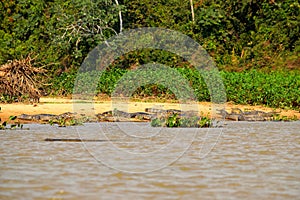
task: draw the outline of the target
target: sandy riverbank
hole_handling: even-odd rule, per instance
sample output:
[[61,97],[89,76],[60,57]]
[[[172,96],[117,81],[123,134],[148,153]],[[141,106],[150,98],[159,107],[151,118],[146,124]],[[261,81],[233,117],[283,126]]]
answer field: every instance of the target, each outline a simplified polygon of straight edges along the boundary
[[[0,113],[0,117],[2,121],[6,120],[12,115],[31,114],[40,114],[44,113],[51,114],[61,114],[67,112],[79,111],[73,108],[74,105],[72,99],[56,98],[41,98],[40,103],[38,104],[21,103],[5,104],[0,104],[1,109]],[[130,102],[128,108],[128,112],[134,112],[145,111],[145,108],[149,108],[174,109],[180,109],[181,105],[177,103],[161,103],[153,102],[149,103],[141,102]],[[236,105],[229,103],[224,104],[225,109],[229,111],[233,108],[239,108],[243,110],[259,110],[267,112],[274,111],[274,109],[260,106]],[[112,101],[107,100],[101,101],[94,101],[94,107],[92,112],[97,113],[101,113],[112,109]],[[212,104],[208,102],[197,102],[197,106],[199,113],[203,113],[205,115],[210,115],[212,112]],[[275,109],[276,111],[281,113],[281,115],[291,117],[296,116],[300,119],[300,111],[289,110]],[[81,101],[83,107],[88,104]]]

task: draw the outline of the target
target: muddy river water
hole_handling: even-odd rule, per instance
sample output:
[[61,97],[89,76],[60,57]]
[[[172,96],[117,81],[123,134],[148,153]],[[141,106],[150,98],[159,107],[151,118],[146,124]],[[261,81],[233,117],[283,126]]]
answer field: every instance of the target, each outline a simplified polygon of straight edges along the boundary
[[[61,128],[56,126],[33,124],[23,126],[29,130],[0,130],[0,199],[169,199],[300,199],[300,121],[294,122],[229,122],[222,128],[199,129],[189,128],[185,129],[159,128],[152,128],[146,123],[91,123],[80,126]],[[46,142],[45,138],[54,138],[65,139],[69,138],[86,140],[82,142]]]

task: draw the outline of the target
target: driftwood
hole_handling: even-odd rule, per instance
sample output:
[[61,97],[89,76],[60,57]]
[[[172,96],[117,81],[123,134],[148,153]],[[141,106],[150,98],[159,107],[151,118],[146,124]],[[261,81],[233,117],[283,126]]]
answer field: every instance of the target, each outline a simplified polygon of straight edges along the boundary
[[0,67],[0,95],[7,95],[11,99],[18,98],[18,101],[21,101],[23,97],[28,97],[35,102],[39,102],[39,100],[41,93],[38,88],[39,82],[37,78],[37,74],[42,74],[46,72],[46,70],[41,68],[34,67],[32,63],[33,63],[34,59],[29,56],[27,58],[18,60],[9,61],[5,64]]

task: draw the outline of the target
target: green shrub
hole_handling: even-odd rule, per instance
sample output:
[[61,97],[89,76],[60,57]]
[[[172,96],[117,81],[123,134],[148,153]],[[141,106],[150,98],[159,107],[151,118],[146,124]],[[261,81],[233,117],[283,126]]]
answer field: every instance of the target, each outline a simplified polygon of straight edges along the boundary
[[[226,91],[227,101],[231,101],[238,104],[261,105],[265,105],[270,107],[279,108],[300,109],[300,72],[296,71],[274,71],[266,73],[266,72],[255,70],[248,70],[241,72],[230,72],[222,71],[220,72]],[[80,73],[81,79],[86,87],[90,85],[88,83],[94,80],[99,80],[96,91],[94,91],[94,94],[105,93],[103,94],[111,95],[122,76],[130,70],[113,68],[113,69],[106,71],[100,77],[92,77],[100,74],[90,72],[92,73]],[[201,75],[197,70],[189,68],[177,68],[178,72],[188,81],[198,101],[211,101],[211,96],[205,83]],[[173,94],[182,94],[177,91],[173,91],[161,84],[149,84],[138,87],[132,96],[142,98],[155,96],[156,97],[169,97],[174,99],[178,98]],[[75,80],[77,74],[73,72],[68,74],[64,73],[59,76],[54,78],[50,89],[53,94],[58,94],[63,95],[72,94]],[[127,82],[123,80],[125,85],[120,87],[126,90]],[[87,89],[81,88],[80,90],[84,91]],[[177,84],[174,80],[170,80],[176,84]],[[185,90],[181,88],[180,90]]]

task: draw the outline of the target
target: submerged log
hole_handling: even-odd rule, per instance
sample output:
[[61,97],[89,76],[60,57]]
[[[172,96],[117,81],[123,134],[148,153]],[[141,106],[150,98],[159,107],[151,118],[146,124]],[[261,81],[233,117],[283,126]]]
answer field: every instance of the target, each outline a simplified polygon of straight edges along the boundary
[[104,140],[88,139],[72,138],[47,138],[43,141],[54,142],[104,142],[115,141],[113,140]]

